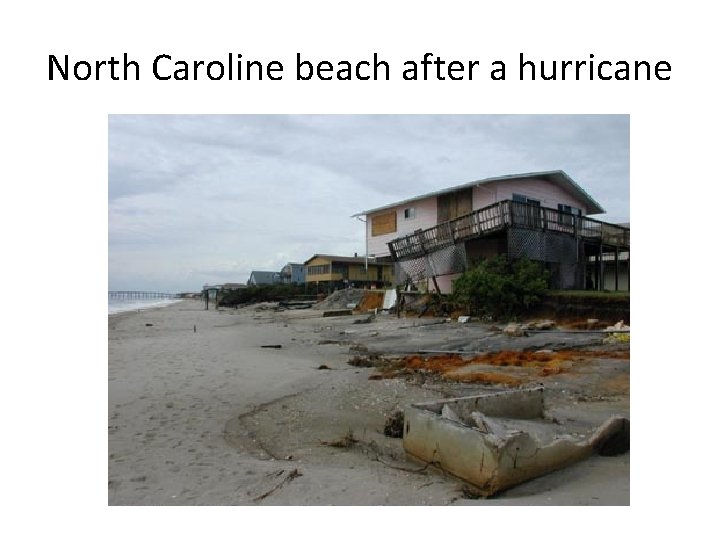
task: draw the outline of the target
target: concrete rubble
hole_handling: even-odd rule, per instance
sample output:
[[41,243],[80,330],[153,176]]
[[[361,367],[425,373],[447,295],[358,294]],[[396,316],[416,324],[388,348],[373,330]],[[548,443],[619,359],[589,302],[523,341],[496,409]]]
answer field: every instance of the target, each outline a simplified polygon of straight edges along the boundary
[[555,321],[549,320],[543,320],[539,321],[534,321],[522,324],[518,323],[511,323],[505,326],[503,333],[510,337],[523,337],[528,335],[528,331],[544,331],[554,329],[556,325]]
[[403,444],[405,450],[410,456],[437,467],[476,486],[480,494],[486,497],[525,481],[567,466],[602,450],[609,440],[617,447],[625,441],[629,450],[629,419],[614,414],[600,424],[576,419],[556,419],[545,410],[544,388],[538,387],[410,405],[406,407]]
[[615,332],[630,331],[630,326],[624,324],[624,320],[623,322],[622,320],[617,323],[613,325],[605,327],[607,331]]
[[503,330],[504,334],[510,337],[522,337],[527,335],[526,330],[520,324],[516,323],[509,323]]
[[606,327],[606,331],[611,333],[602,341],[606,344],[629,343],[630,339],[630,326],[624,324],[622,320],[614,325],[608,326]]

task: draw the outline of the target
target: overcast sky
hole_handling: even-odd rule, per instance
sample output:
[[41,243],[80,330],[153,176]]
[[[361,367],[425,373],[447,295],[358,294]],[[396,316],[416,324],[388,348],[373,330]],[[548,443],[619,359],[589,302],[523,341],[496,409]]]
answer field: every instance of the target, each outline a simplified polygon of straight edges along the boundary
[[109,289],[123,290],[198,291],[206,283],[245,282],[252,270],[278,270],[288,261],[303,262],[316,253],[351,255],[364,253],[364,226],[350,215],[424,193],[491,176],[563,169],[608,211],[595,217],[610,222],[629,222],[629,116],[523,115],[497,116],[354,116],[292,116],[272,115],[204,116],[114,115],[109,117]]

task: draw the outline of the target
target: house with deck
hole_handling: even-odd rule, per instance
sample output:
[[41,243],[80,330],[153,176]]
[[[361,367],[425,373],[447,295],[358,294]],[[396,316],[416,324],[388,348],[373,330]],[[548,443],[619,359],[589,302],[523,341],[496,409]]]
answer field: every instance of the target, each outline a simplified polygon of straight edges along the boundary
[[281,282],[286,284],[293,283],[298,284],[305,283],[305,266],[301,263],[288,262],[280,271],[280,276]]
[[[513,258],[525,257],[542,262],[550,272],[552,287],[562,289],[629,289],[629,267],[630,233],[629,227],[604,222],[591,217],[605,212],[601,205],[564,171],[557,170],[495,177],[470,182],[361,212],[352,217],[365,216],[367,255],[378,261],[390,261],[395,264],[394,274],[396,284],[424,282],[428,289],[448,293],[452,291],[452,282],[477,260],[503,254]],[[614,276],[608,277],[607,268],[613,268]]]
[[380,287],[391,284],[395,281],[394,270],[394,263],[390,260],[380,261],[370,260],[365,257],[350,257],[320,254],[316,254],[304,263],[306,283],[325,284],[330,288],[361,287]]

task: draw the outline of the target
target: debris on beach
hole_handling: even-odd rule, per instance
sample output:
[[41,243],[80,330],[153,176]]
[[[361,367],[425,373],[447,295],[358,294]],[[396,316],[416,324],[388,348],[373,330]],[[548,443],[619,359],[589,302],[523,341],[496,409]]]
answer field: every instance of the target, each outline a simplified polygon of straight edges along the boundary
[[366,356],[356,355],[348,361],[348,364],[355,367],[367,367],[369,368],[378,366],[380,362],[380,356],[376,353],[370,353]]
[[351,429],[350,429],[345,436],[339,439],[331,441],[321,441],[321,445],[333,447],[338,448],[348,448],[359,442],[359,440],[355,438]]
[[385,436],[393,438],[402,438],[404,425],[404,413],[402,410],[398,410],[387,417],[383,431]]
[[544,319],[546,320],[532,321],[523,324],[517,323],[511,323],[505,326],[503,333],[510,337],[523,337],[527,336],[529,332],[547,331],[555,328],[556,324],[554,320]]
[[[273,493],[282,487],[296,478],[302,476],[302,473],[297,469],[293,469],[283,478],[281,482],[268,491],[252,499],[254,502],[258,502],[266,498]],[[282,470],[274,474],[276,477],[281,475],[286,471]]]
[[539,330],[539,331],[552,329],[556,327],[555,321],[548,319],[543,319],[545,320],[532,321],[521,326],[526,330]]
[[540,387],[520,390],[509,390],[478,396],[470,396],[406,406],[403,445],[406,452],[415,458],[438,467],[472,484],[478,495],[486,497],[525,481],[564,467],[597,453],[620,454],[629,450],[629,419],[614,414],[602,422],[568,419],[561,425],[549,418],[545,407],[544,389]]
[[606,331],[611,332],[603,341],[604,344],[630,343],[630,326],[624,324],[623,319],[614,325],[606,327]]
[[503,330],[504,334],[510,337],[523,337],[527,335],[526,331],[524,330],[520,324],[514,323],[509,323]]
[[608,331],[623,332],[630,331],[630,326],[626,325],[625,325],[623,320],[622,320],[611,326],[607,326],[606,329]]
[[[531,452],[544,450],[549,433],[558,434],[557,443],[563,445],[588,425],[597,426],[612,415],[629,413],[630,375],[628,325],[616,322],[628,315],[580,312],[553,321],[552,311],[540,312],[535,319],[514,321],[520,339],[502,333],[508,321],[489,321],[479,316],[459,310],[450,310],[445,317],[419,318],[402,311],[401,318],[361,310],[384,297],[383,291],[366,291],[350,317],[321,318],[322,309],[299,312],[255,312],[252,305],[236,312],[203,313],[202,321],[193,309],[168,310],[176,319],[163,320],[163,312],[151,316],[159,328],[146,332],[147,313],[114,320],[110,323],[110,386],[138,380],[136,370],[148,367],[153,387],[142,388],[142,401],[126,404],[123,393],[108,404],[110,497],[117,505],[146,500],[162,502],[168,493],[158,472],[176,473],[184,469],[203,488],[213,483],[205,496],[200,489],[176,496],[184,504],[232,500],[242,504],[285,504],[296,499],[317,502],[445,504],[461,497],[474,498],[487,496],[483,489],[448,472],[445,443],[421,465],[403,449],[404,438],[424,429],[406,414],[406,405],[492,393],[542,384],[548,395],[548,415],[539,419],[507,419],[486,408],[468,411],[451,403],[438,409],[436,416],[474,434],[509,442],[515,431],[523,431],[539,440],[519,438],[520,450],[503,454],[524,467]],[[610,488],[596,504],[625,502],[629,457],[592,459],[574,473],[562,474],[543,482],[539,492],[534,485],[508,494],[513,502],[538,502],[562,492],[561,503],[591,500],[593,471],[608,475]],[[156,362],[150,354],[126,365],[136,349],[128,330],[145,339],[155,336],[173,350]],[[158,453],[156,468],[136,466],[132,445],[162,444],[169,437],[165,456]],[[629,423],[623,423],[597,450],[602,455],[616,455],[629,449]],[[364,489],[327,489],[326,480],[336,471],[349,471]],[[198,340],[188,333],[201,325],[209,351],[198,363]],[[393,479],[391,498],[383,499],[384,492],[370,493],[375,484],[388,478]],[[280,376],[289,386],[279,393],[272,382]],[[213,426],[204,421],[213,410],[222,411]],[[250,397],[235,408],[232,393]],[[204,484],[203,475],[214,469],[218,473]],[[237,454],[216,443],[219,435]],[[566,331],[568,322],[577,324],[576,331]],[[615,339],[612,345],[602,345],[603,338]],[[312,369],[334,372],[311,375]],[[142,481],[135,475],[148,473],[148,480]],[[485,467],[493,459],[487,449]],[[426,475],[414,479],[404,472]],[[168,376],[177,386],[166,386]]]

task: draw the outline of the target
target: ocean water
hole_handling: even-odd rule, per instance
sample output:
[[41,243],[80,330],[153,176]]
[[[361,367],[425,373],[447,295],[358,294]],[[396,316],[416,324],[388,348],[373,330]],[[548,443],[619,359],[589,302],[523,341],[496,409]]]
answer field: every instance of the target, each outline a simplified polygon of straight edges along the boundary
[[131,311],[162,307],[181,301],[181,299],[149,299],[145,300],[141,299],[108,299],[108,315],[113,314]]

